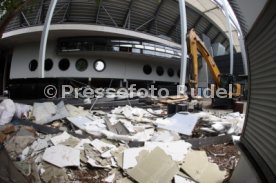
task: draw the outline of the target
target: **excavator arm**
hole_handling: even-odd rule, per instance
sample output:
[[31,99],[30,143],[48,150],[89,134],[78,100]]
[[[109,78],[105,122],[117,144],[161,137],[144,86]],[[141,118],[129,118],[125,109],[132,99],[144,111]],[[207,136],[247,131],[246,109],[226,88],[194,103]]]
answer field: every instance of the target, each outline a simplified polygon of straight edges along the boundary
[[193,76],[191,82],[190,80],[191,85],[195,88],[195,91],[197,91],[198,85],[198,52],[200,53],[205,60],[211,73],[213,78],[216,85],[217,86],[221,85],[220,84],[220,72],[213,58],[208,51],[203,42],[199,37],[194,30],[192,28],[189,34],[190,52],[190,54],[192,59],[193,69]]
[[229,84],[233,84],[233,91],[230,91],[234,97],[239,97],[241,94],[241,88],[240,84],[234,84],[233,81],[233,76],[229,74],[221,74],[219,69],[216,64],[213,58],[206,47],[203,42],[196,33],[194,29],[191,29],[190,33],[189,31],[189,36],[190,56],[192,59],[193,71],[192,78],[190,81],[191,88],[195,88],[194,89],[196,92],[198,88],[198,52],[199,52],[206,62],[208,67],[216,86],[216,88],[222,87],[227,89]]

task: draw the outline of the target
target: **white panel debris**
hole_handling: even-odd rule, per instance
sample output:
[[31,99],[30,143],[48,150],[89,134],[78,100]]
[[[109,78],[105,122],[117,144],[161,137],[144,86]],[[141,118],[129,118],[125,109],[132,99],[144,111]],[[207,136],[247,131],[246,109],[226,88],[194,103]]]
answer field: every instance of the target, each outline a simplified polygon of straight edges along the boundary
[[94,148],[100,152],[101,153],[107,152],[108,151],[112,149],[115,149],[116,147],[115,145],[106,143],[100,140],[96,139],[91,142],[91,143],[94,147]]
[[72,136],[70,135],[65,131],[64,133],[63,131],[63,133],[52,138],[51,137],[51,142],[55,145],[57,145],[61,143],[66,141],[67,140]]
[[189,152],[191,148],[191,144],[187,143],[186,142],[181,140],[182,141],[166,142],[168,143],[158,142],[145,142],[145,146],[143,147],[137,148],[133,148],[127,149],[124,151],[123,162],[123,169],[127,169],[136,166],[137,162],[137,159],[136,159],[140,152],[144,150],[150,152],[157,147],[161,148],[165,153],[171,157],[173,161],[179,162],[183,161],[183,160],[188,152]]
[[187,113],[184,114],[178,113],[176,114],[170,118],[164,119],[165,120],[161,119],[156,120],[156,122],[159,128],[161,128],[174,131],[188,136],[192,135],[192,132],[199,118],[197,114],[193,114]]
[[145,148],[151,150],[157,147],[161,148],[167,155],[171,156],[171,158],[175,161],[183,161],[183,160],[188,152],[189,152],[191,148],[191,144],[186,142],[182,140],[178,141],[168,142],[162,143],[164,142],[145,142]]
[[111,169],[111,166],[110,165],[106,165],[104,166],[99,164],[98,162],[91,158],[89,158],[87,162],[88,163],[93,167],[100,168],[106,168]]
[[74,117],[67,117],[68,120],[74,124],[74,125],[90,134],[97,136],[100,136],[102,133],[102,131],[106,130],[105,121],[103,119],[95,120],[94,121],[88,118],[88,117],[81,116],[78,116]]
[[80,166],[80,151],[76,149],[62,145],[56,145],[58,146],[53,146],[49,148],[46,149],[43,155],[43,160],[54,165],[58,167],[79,166]]
[[126,149],[123,153],[123,169],[127,169],[132,168],[137,165],[137,159],[136,159],[140,153],[142,151],[147,149],[145,148],[129,148],[131,149]]

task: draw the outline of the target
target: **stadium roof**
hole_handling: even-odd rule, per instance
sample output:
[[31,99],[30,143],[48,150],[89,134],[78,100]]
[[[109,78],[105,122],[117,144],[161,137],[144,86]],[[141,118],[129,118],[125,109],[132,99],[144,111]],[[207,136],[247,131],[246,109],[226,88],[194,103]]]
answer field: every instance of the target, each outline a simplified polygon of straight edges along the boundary
[[[157,36],[162,38],[171,40],[180,44],[180,16],[178,2],[177,0],[102,0],[98,4],[96,0],[59,0],[53,17],[52,24],[57,24],[76,23],[100,25],[122,28],[141,32]],[[219,42],[229,49],[228,32],[226,19],[224,14],[217,3],[211,0],[186,0],[188,25],[188,29],[195,28],[199,35],[203,33],[209,36],[212,42]],[[50,0],[37,0],[32,7],[25,10],[12,21],[8,27],[7,31],[18,29],[24,27],[42,25],[46,16],[47,10],[49,6]],[[237,30],[233,26],[234,47],[239,53],[240,49]]]

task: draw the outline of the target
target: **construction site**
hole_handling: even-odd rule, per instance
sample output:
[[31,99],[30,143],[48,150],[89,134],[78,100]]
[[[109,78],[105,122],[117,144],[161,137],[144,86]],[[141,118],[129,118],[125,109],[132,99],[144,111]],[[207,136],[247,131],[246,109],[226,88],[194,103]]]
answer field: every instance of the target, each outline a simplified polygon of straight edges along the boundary
[[275,108],[276,88],[275,84],[276,52],[276,18],[275,13],[276,1],[266,0],[93,0],[1,0],[0,5],[0,121],[0,183],[176,183],[276,183],[276,119]]

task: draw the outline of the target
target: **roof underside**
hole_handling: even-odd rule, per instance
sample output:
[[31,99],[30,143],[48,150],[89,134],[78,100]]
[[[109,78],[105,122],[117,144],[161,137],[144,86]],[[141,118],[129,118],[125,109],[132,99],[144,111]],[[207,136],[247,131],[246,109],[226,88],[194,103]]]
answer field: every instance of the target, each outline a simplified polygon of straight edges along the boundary
[[[99,4],[94,0],[59,0],[53,17],[52,24],[63,23],[79,23],[103,25],[123,28],[159,36],[166,39],[170,39],[175,42],[180,43],[180,18],[178,1],[174,0],[101,0]],[[210,0],[186,0],[187,11],[188,29],[195,28],[198,34],[204,33],[210,38],[212,43],[219,42],[225,46],[227,50],[229,46],[227,27],[224,14],[214,2]],[[34,26],[43,24],[49,6],[50,0],[37,0],[31,9],[25,10],[12,21],[8,27],[7,31],[29,26]],[[236,51],[240,51],[237,31],[233,27],[234,43]]]

